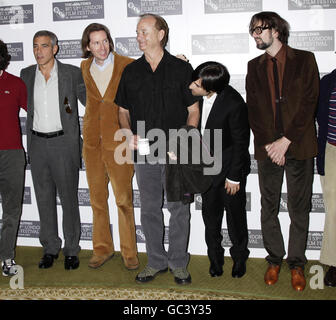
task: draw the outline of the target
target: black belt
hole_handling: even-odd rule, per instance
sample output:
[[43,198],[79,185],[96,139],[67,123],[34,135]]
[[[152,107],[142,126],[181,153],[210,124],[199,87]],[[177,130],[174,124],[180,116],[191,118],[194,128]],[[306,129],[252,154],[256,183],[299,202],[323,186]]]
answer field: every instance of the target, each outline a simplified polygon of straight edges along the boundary
[[47,133],[43,133],[32,130],[31,130],[34,135],[44,138],[52,138],[64,135],[64,131],[62,130],[55,132]]

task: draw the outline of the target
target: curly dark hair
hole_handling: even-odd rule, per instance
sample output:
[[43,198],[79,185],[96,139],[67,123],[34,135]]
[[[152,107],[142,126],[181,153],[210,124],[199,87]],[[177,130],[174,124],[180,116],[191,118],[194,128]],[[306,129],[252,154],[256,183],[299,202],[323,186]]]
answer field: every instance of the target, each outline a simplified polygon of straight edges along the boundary
[[1,39],[0,41],[0,70],[6,70],[6,69],[8,66],[11,59],[11,55],[8,52],[7,46]]

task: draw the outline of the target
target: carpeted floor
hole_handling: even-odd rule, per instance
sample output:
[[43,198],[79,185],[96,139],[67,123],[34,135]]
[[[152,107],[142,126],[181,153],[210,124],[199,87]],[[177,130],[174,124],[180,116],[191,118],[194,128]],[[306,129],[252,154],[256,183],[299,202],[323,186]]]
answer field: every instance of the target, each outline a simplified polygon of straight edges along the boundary
[[[279,280],[276,285],[269,287],[264,284],[263,278],[267,265],[264,259],[250,258],[247,263],[247,274],[242,278],[234,280],[231,276],[232,261],[230,257],[225,257],[224,274],[219,278],[211,278],[208,274],[209,263],[207,256],[191,256],[190,264],[188,269],[192,276],[192,285],[180,286],[175,283],[172,274],[168,272],[160,275],[152,282],[145,284],[137,284],[134,280],[138,271],[128,271],[124,267],[119,253],[99,269],[91,269],[87,266],[92,252],[84,249],[80,253],[80,267],[76,270],[64,270],[62,254],[52,268],[44,270],[38,269],[37,265],[42,255],[42,249],[34,247],[17,247],[16,262],[24,268],[24,289],[11,289],[9,277],[0,277],[0,300],[8,300],[92,300],[199,300],[331,300],[336,300],[336,288],[325,287],[321,289],[311,289],[310,280],[316,274],[310,274],[311,266],[319,265],[318,261],[309,261],[305,270],[307,281],[306,289],[302,292],[296,292],[292,289],[290,281],[290,271],[285,263],[282,267]],[[146,255],[140,252],[141,269],[146,265]]]

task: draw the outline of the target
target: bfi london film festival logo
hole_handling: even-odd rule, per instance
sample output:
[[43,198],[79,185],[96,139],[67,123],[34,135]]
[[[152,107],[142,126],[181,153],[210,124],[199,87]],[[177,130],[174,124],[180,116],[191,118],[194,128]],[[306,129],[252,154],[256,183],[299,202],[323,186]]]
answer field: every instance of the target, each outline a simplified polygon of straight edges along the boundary
[[[138,41],[137,43],[136,37],[117,37],[116,36],[115,41],[116,52],[121,55],[125,56],[134,57],[138,57],[142,55],[144,53],[139,49],[138,45]],[[170,50],[170,46],[169,39],[166,48],[169,52]]]
[[34,14],[33,5],[31,4],[26,4],[28,5],[6,6],[0,6],[0,25],[7,25],[7,24],[11,26],[11,28],[23,28],[22,24],[31,23],[35,22],[34,21]]
[[182,0],[127,0],[127,17],[136,17],[142,14],[147,13],[152,13],[160,15],[182,15]]
[[22,61],[24,60],[23,55],[23,44],[22,42],[18,42],[16,43],[6,43],[8,51],[8,52],[11,56],[11,61]]
[[59,49],[57,56],[58,59],[80,59],[82,55],[81,44],[81,40],[77,39],[73,39],[75,40],[60,40],[58,41]]
[[289,45],[298,49],[311,51],[316,52],[323,52],[334,51],[335,39],[334,30],[318,30],[314,31],[310,30],[311,31],[295,31],[291,32],[291,35],[289,39]]
[[229,34],[204,34],[192,35],[192,55],[218,54],[226,54],[245,53],[249,53],[249,39],[248,34],[244,33],[233,33]]
[[204,10],[205,14],[221,13],[240,12],[255,12],[262,11],[262,0],[229,0],[231,1],[223,0],[204,0]]
[[288,0],[288,9],[291,10],[298,10],[317,9],[334,9],[336,8],[336,4],[335,0]]
[[67,21],[74,20],[97,19],[104,19],[104,0],[88,0],[86,1],[76,1],[60,2],[56,2],[52,4],[53,17],[53,21]]

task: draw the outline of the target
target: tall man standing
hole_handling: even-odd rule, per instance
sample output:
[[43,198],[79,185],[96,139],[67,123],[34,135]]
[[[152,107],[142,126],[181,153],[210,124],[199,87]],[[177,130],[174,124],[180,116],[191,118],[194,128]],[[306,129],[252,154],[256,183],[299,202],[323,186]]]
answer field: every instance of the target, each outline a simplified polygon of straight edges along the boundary
[[[167,23],[162,17],[151,14],[146,14],[141,16],[137,26],[137,39],[140,50],[144,52],[143,56],[126,67],[123,73],[115,100],[119,107],[119,121],[122,128],[128,129],[128,137],[131,148],[136,149],[140,132],[137,132],[137,121],[145,121],[145,134],[152,129],[162,129],[167,135],[169,129],[177,129],[186,124],[197,127],[199,118],[198,99],[193,97],[188,87],[191,81],[192,67],[186,62],[171,55],[164,49],[167,43],[169,30]],[[169,233],[169,247],[168,252],[165,251],[163,240],[164,229],[162,209],[163,197],[163,191],[165,187],[165,165],[158,163],[153,164],[147,163],[142,164],[136,163],[135,168],[137,181],[140,193],[141,209],[141,222],[146,240],[148,263],[144,270],[137,275],[136,282],[146,282],[152,280],[158,273],[167,271],[167,266],[174,272],[175,281],[179,284],[191,283],[191,277],[187,270],[189,258],[187,251],[190,223],[189,205],[178,202],[168,202],[167,207],[170,212]]]
[[122,164],[116,163],[114,156],[115,150],[121,142],[114,140],[115,133],[120,128],[118,120],[118,106],[115,105],[114,100],[122,72],[132,59],[113,53],[114,45],[109,31],[106,26],[96,23],[92,23],[83,31],[82,44],[83,57],[88,58],[81,63],[82,74],[87,88],[87,101],[83,127],[83,157],[85,162],[87,179],[90,193],[90,200],[93,211],[93,255],[89,262],[89,267],[98,268],[114,256],[114,246],[110,228],[108,201],[108,182],[111,182],[118,210],[119,233],[121,254],[125,267],[130,270],[138,268],[139,262],[137,256],[132,189],[132,180],[134,172],[133,165],[128,163]]
[[313,53],[305,51],[293,49],[287,45],[289,34],[289,24],[275,12],[260,12],[252,17],[249,28],[250,33],[256,42],[257,48],[267,51],[249,62],[246,80],[247,99],[249,122],[254,135],[254,143],[255,155],[258,165],[258,172],[261,197],[261,223],[264,246],[268,253],[267,259],[269,266],[264,278],[266,284],[271,285],[277,282],[282,260],[285,255],[285,247],[278,218],[280,198],[284,172],[286,175],[288,198],[288,210],[291,221],[289,236],[287,262],[291,270],[292,285],[295,290],[300,291],[305,288],[304,266],[307,261],[305,254],[311,204],[313,173],[313,159],[317,152],[317,142],[314,121],[314,117],[319,91],[319,75],[317,65]]
[[19,78],[5,71],[9,64],[11,57],[8,53],[7,45],[0,39],[0,192],[2,200],[2,226],[0,240],[0,257],[3,276],[12,276],[17,272],[14,259],[17,236],[22,208],[22,200],[24,187],[25,165],[25,155],[22,145],[18,114],[21,108],[27,110],[27,91],[24,82]]
[[44,249],[44,254],[39,264],[39,268],[50,268],[57,257],[62,245],[62,241],[58,235],[57,219],[56,190],[58,191],[63,211],[63,232],[65,241],[63,251],[65,257],[64,264],[65,269],[76,269],[79,265],[78,254],[80,250],[79,242],[80,238],[80,216],[78,204],[78,187],[81,152],[80,132],[78,114],[78,98],[85,106],[85,87],[80,69],[74,66],[61,63],[54,57],[58,50],[57,39],[56,35],[49,31],[43,30],[37,32],[33,38],[33,50],[37,65],[33,65],[21,70],[21,77],[26,84],[28,93],[27,138],[27,150],[31,165],[31,170],[40,219],[40,241]]

